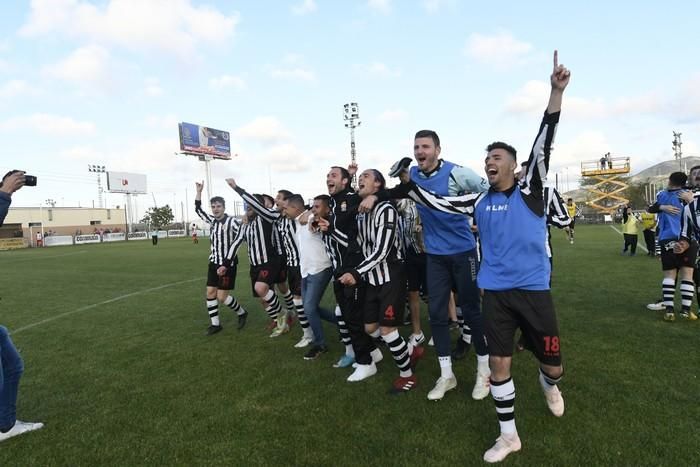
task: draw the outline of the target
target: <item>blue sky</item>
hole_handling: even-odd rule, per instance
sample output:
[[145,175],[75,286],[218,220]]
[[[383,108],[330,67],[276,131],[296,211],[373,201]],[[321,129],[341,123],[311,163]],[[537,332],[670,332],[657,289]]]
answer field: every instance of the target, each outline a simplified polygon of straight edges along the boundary
[[[237,197],[223,182],[224,177],[235,176],[242,187],[257,192],[286,188],[309,197],[325,192],[325,175],[329,166],[349,162],[349,135],[343,125],[342,108],[346,102],[359,102],[362,124],[356,133],[359,165],[386,171],[395,159],[412,154],[412,135],[419,129],[432,128],[442,137],[443,157],[482,172],[483,148],[495,139],[509,141],[524,155],[528,151],[546,102],[552,50],[558,48],[561,62],[572,70],[551,167],[573,189],[582,160],[596,160],[605,152],[632,157],[633,172],[672,157],[672,131],[682,131],[684,155],[700,155],[700,65],[696,58],[698,6],[685,2],[588,2],[580,5],[546,2],[479,2],[452,0],[369,0],[212,1],[184,0],[36,0],[29,2],[2,2],[0,9],[0,137],[3,141],[0,171],[18,167],[39,176],[39,187],[22,189],[15,197],[16,206],[35,206],[50,198],[65,206],[90,206],[97,197],[95,177],[87,171],[87,164],[104,164],[110,170],[147,174],[150,196],[138,196],[139,214],[154,203],[175,205],[180,219],[180,202],[192,201],[194,182],[203,178],[203,164],[192,157],[178,156],[177,121],[191,122],[231,131],[234,160],[212,162],[213,192],[234,201]],[[108,195],[108,205],[124,205],[123,194]]]

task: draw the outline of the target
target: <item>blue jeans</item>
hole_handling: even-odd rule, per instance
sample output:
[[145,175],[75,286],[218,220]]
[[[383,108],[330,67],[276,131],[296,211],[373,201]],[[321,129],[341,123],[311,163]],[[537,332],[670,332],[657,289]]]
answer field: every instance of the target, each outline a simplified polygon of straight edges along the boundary
[[322,326],[321,319],[335,324],[337,320],[334,313],[326,309],[320,307],[320,302],[329,283],[332,276],[332,269],[330,267],[316,274],[310,274],[302,278],[302,296],[304,311],[310,323],[314,336],[314,345],[325,346],[326,344]]
[[475,248],[466,252],[452,255],[441,255],[427,254],[427,279],[429,295],[429,310],[430,322],[436,350],[438,356],[450,356],[450,338],[448,324],[448,303],[451,290],[455,288],[457,295],[457,305],[461,307],[463,316],[472,331],[472,341],[478,355],[487,355],[487,349],[480,306],[480,295],[476,282],[476,277],[478,270],[478,263]]
[[14,425],[16,421],[16,403],[17,399],[19,382],[24,369],[23,362],[12,341],[6,328],[0,325],[0,358],[1,362],[0,369],[0,431],[5,432],[11,429]]

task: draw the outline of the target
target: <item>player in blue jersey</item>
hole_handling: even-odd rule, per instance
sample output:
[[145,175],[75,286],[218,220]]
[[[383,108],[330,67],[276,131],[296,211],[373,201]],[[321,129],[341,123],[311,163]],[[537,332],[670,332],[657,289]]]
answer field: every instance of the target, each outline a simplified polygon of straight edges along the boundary
[[496,142],[488,146],[485,162],[485,170],[490,187],[488,192],[445,198],[424,189],[410,179],[405,172],[401,174],[402,186],[409,197],[422,205],[448,213],[465,213],[473,216],[479,228],[482,250],[482,259],[477,280],[478,286],[484,290],[483,300],[484,328],[488,344],[491,391],[496,407],[501,433],[494,446],[485,452],[484,461],[496,463],[522,447],[516,428],[514,412],[515,388],[510,372],[515,332],[519,327],[533,347],[533,352],[540,362],[539,377],[550,411],[556,416],[564,415],[564,401],[557,386],[562,376],[561,348],[557,322],[549,286],[550,265],[546,249],[546,213],[543,192],[543,181],[546,177],[552,144],[559,118],[563,93],[569,82],[570,73],[563,65],[559,65],[555,50],[549,102],[528,160],[525,176],[518,182],[513,174],[518,166],[515,149],[506,143]]
[[[428,394],[428,400],[438,400],[443,398],[446,392],[455,388],[458,384],[452,368],[452,359],[450,350],[449,319],[448,309],[452,292],[456,291],[463,318],[463,334],[454,353],[455,358],[464,352],[467,332],[471,334],[477,356],[477,368],[475,384],[471,396],[478,401],[489,395],[489,370],[486,340],[484,336],[479,294],[476,284],[476,276],[479,265],[475,238],[467,219],[436,211],[419,204],[418,209],[423,225],[422,232],[426,255],[426,272],[429,306],[430,324],[441,373],[434,387]],[[488,189],[487,181],[472,170],[439,158],[441,152],[440,141],[437,133],[431,130],[421,130],[414,136],[414,155],[417,165],[406,171],[411,159],[405,157],[391,168],[392,177],[403,173],[419,186],[434,193],[445,196],[455,196],[467,193],[482,192]],[[401,189],[393,193],[390,189],[390,194],[395,197],[401,196]]]
[[683,244],[678,242],[681,235],[681,217],[685,204],[681,197],[686,192],[685,187],[687,180],[686,174],[682,172],[674,172],[669,177],[667,189],[660,191],[657,195],[655,203],[648,207],[647,211],[651,213],[658,213],[658,239],[661,250],[661,260],[663,273],[662,290],[665,310],[664,321],[675,321],[674,299],[676,286],[676,277],[680,270],[681,282],[680,286],[682,302],[681,317],[688,319],[696,317],[690,311],[694,290],[693,275],[697,250],[697,243],[691,239]]

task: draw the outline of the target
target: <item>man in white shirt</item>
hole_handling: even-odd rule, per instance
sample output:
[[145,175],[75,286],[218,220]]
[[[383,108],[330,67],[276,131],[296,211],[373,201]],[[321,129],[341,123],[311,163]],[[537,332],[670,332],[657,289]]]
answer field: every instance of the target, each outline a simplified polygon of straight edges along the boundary
[[311,349],[304,355],[304,360],[313,360],[328,351],[320,318],[330,322],[336,322],[334,313],[318,306],[332,277],[332,264],[325,250],[321,233],[314,225],[314,216],[321,217],[327,216],[330,211],[329,202],[329,196],[325,195],[316,196],[311,211],[305,211],[303,198],[299,195],[293,195],[286,200],[285,215],[296,223],[295,240],[299,249],[299,258],[302,281],[302,298],[305,313],[309,321],[312,330],[301,339],[307,339],[312,345]]

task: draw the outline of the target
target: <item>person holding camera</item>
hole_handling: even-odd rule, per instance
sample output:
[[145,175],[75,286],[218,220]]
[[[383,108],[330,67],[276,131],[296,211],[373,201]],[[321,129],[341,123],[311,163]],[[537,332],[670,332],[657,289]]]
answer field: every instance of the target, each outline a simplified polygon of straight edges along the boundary
[[[19,382],[24,369],[23,362],[9,335],[7,328],[0,326],[0,442],[19,435],[42,428],[44,424],[38,423],[24,422],[16,419],[16,405],[18,394]],[[36,184],[36,179],[30,176],[26,176],[25,172],[16,170],[7,173],[0,184],[0,227],[2,226],[9,210],[12,194],[26,185],[28,177],[30,183]]]

